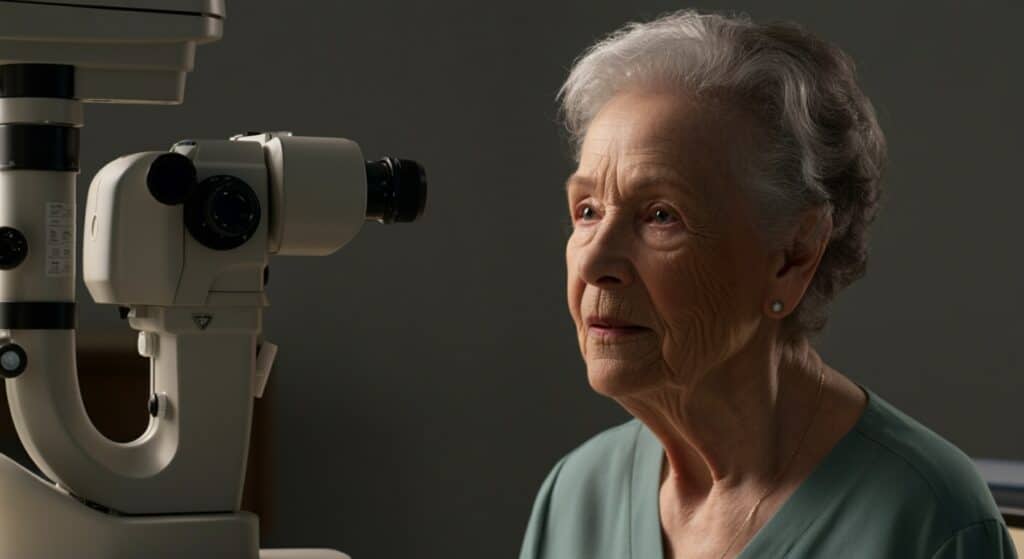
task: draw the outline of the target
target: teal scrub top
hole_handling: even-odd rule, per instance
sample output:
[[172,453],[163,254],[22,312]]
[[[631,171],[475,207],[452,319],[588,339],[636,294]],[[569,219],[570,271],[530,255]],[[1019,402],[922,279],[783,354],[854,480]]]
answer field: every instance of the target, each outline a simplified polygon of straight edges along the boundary
[[[869,399],[860,420],[835,446],[742,551],[739,558],[910,558],[957,559],[1018,558],[1006,526],[987,486],[968,457],[962,451],[862,386]],[[542,484],[532,510],[519,559],[664,559],[658,499],[663,452],[659,439],[636,419],[597,435],[559,461]]]

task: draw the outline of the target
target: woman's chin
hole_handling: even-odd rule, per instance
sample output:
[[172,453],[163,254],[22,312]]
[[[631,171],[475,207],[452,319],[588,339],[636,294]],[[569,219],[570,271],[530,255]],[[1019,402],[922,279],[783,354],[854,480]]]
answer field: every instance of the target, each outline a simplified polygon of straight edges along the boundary
[[587,374],[589,383],[592,389],[599,394],[612,398],[628,395],[649,388],[653,381],[649,368],[639,368],[616,360],[600,359],[592,362],[587,361]]

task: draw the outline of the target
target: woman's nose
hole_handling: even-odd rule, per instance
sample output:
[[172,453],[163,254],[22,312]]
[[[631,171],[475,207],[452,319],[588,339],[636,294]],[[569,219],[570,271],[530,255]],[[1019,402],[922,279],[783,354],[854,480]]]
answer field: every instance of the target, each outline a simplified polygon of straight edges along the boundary
[[607,289],[626,287],[633,282],[635,271],[630,252],[631,245],[628,232],[621,225],[607,221],[598,225],[598,229],[588,243],[579,248],[580,253],[577,262],[579,275],[588,284]]

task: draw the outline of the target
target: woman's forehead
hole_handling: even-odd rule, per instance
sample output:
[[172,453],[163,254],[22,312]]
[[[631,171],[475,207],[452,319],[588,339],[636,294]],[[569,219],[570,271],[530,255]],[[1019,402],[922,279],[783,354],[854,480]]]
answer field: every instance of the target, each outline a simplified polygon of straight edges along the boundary
[[741,135],[743,123],[728,111],[709,103],[697,103],[691,98],[675,93],[635,93],[618,94],[604,106],[590,123],[581,146],[578,175],[604,175],[613,171],[619,175],[673,172],[696,181],[701,175],[729,173],[729,162],[738,142],[729,140]]

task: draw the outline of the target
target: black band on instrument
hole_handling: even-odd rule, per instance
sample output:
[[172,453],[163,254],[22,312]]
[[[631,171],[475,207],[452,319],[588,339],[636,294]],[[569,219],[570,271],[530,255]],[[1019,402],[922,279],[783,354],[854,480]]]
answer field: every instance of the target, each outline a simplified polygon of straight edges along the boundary
[[0,66],[0,98],[21,97],[53,98],[74,99],[74,66],[70,65],[44,64],[8,64]]
[[23,124],[0,125],[0,170],[18,170],[79,171],[79,129],[68,126]]
[[75,303],[71,302],[2,302],[0,306],[0,329],[19,330],[73,330],[75,326]]

